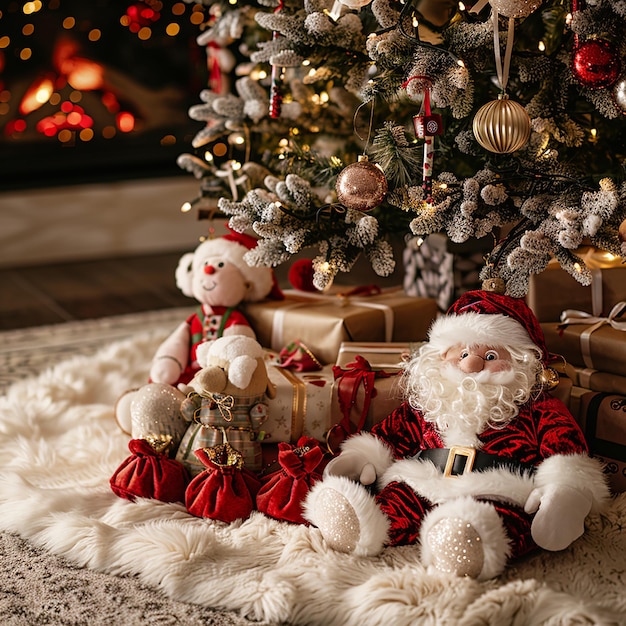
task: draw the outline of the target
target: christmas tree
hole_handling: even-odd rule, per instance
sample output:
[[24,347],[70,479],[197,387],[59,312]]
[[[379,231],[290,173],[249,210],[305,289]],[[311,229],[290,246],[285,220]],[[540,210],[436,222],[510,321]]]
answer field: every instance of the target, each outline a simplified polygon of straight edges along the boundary
[[491,287],[517,297],[526,294],[530,275],[542,272],[552,258],[582,284],[590,284],[590,273],[578,252],[584,243],[626,259],[626,185],[624,177],[626,142],[626,1],[606,0],[483,0],[466,4],[440,0],[260,0],[260,4],[203,1],[211,17],[197,40],[206,48],[212,82],[188,114],[204,124],[192,143],[194,152],[181,155],[178,164],[200,179],[200,196],[186,206],[200,209],[216,205],[236,231],[253,230],[261,240],[246,260],[252,265],[279,266],[304,249],[315,248],[313,285],[323,291],[339,272],[349,272],[359,255],[366,255],[377,275],[387,276],[396,266],[390,242],[400,237],[418,243],[439,232],[455,243],[490,236],[494,237],[479,278]]

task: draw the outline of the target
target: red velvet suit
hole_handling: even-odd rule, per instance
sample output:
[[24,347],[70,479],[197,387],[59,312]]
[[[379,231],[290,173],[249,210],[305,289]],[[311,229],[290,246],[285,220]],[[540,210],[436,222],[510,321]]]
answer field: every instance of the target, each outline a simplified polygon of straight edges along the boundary
[[[402,461],[385,474],[379,484],[381,488],[376,497],[378,504],[390,520],[389,544],[394,545],[414,543],[418,538],[421,521],[426,513],[435,505],[463,494],[471,495],[480,500],[490,501],[499,513],[511,542],[511,557],[519,556],[536,547],[530,535],[532,516],[524,512],[523,505],[533,486],[532,476],[502,468],[485,472],[475,472],[459,477],[442,478],[427,460]],[[521,407],[518,416],[502,429],[488,428],[478,436],[483,452],[518,461],[538,467],[544,459],[558,455],[565,459],[588,455],[588,450],[583,434],[570,413],[562,402],[545,394]],[[408,459],[422,450],[446,447],[436,429],[434,424],[425,420],[422,414],[404,403],[384,420],[373,427],[370,432],[392,450],[396,459]]]

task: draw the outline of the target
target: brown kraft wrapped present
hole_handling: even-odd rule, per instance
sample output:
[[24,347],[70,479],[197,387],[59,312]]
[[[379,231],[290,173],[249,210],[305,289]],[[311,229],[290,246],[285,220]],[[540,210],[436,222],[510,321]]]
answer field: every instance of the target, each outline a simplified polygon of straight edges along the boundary
[[277,351],[292,341],[298,340],[304,343],[323,364],[335,364],[341,342],[346,341],[399,342],[417,342],[425,339],[430,325],[437,315],[437,305],[435,299],[406,296],[400,288],[371,295],[349,295],[341,294],[329,295],[309,294],[305,292],[285,291],[285,300],[246,304],[245,313],[256,333],[258,341],[265,347]]
[[621,302],[614,306],[606,318],[580,314],[580,312],[569,310],[563,311],[562,323],[546,323],[542,324],[547,346],[550,351],[559,354],[575,367],[595,369],[607,373],[626,376],[626,302]]
[[591,284],[587,286],[582,284],[560,267],[559,262],[553,259],[542,273],[531,275],[527,297],[527,303],[541,322],[556,322],[560,320],[563,309],[573,309],[587,312],[595,316],[606,315],[615,304],[626,299],[626,266],[621,264],[621,259],[603,251],[587,247],[574,252],[585,262],[591,273]]
[[611,490],[616,493],[626,491],[626,396],[599,392],[588,392],[581,397],[580,415],[576,416],[585,435],[592,455],[602,460],[605,464],[605,471],[608,477]]

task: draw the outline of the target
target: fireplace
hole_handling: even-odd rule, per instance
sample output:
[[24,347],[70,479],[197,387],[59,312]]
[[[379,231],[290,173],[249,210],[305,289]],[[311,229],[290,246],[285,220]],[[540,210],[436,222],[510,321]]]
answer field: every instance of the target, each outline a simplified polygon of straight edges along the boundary
[[188,150],[199,125],[188,118],[187,109],[197,102],[199,93],[207,84],[206,53],[195,41],[207,16],[202,3],[147,0],[136,2],[125,0],[9,0],[0,11],[0,191],[180,175],[190,176],[176,165],[177,155]]

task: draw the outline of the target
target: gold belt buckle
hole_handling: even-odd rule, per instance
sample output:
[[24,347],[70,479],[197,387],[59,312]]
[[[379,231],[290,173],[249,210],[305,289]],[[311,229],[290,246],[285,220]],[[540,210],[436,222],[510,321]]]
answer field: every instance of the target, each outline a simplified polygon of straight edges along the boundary
[[462,474],[468,473],[472,471],[476,454],[476,449],[472,447],[460,446],[454,446],[450,448],[443,475],[446,477],[455,477],[460,474],[452,474],[452,470],[457,456],[461,456],[466,457],[465,465]]

